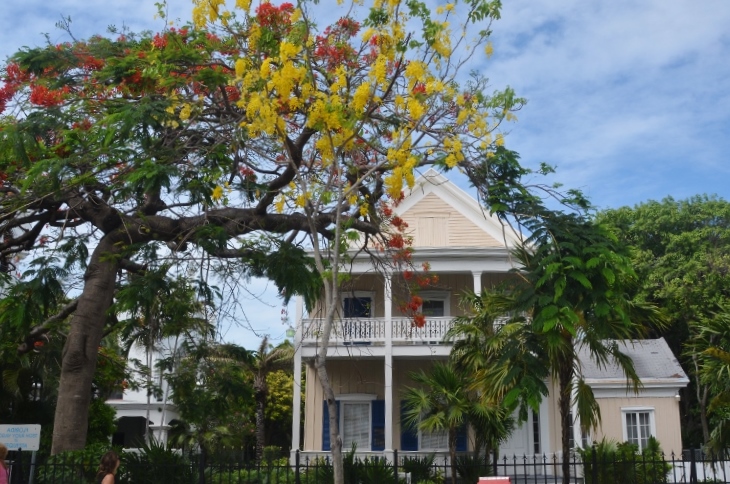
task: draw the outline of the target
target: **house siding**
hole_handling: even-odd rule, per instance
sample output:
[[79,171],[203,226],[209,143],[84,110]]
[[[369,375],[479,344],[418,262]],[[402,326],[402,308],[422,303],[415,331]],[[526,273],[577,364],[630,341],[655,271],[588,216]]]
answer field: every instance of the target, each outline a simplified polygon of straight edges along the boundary
[[[383,399],[384,377],[384,362],[375,360],[329,360],[327,364],[328,375],[335,395],[350,394],[356,393],[376,395],[378,399]],[[307,390],[305,397],[305,422],[304,449],[322,449],[323,407],[324,396],[321,383],[313,366],[307,366],[306,372]]]
[[504,247],[503,243],[492,237],[479,227],[434,193],[430,193],[404,213],[401,217],[408,225],[407,234],[413,237],[413,247]]
[[673,452],[680,455],[682,450],[681,430],[678,424],[680,420],[678,399],[671,397],[628,397],[624,398],[598,398],[602,419],[600,428],[594,435],[594,440],[599,441],[604,437],[620,442],[624,442],[623,431],[622,408],[640,407],[653,408],[655,421],[656,436],[665,454],[669,455]]
[[[356,393],[376,395],[378,399],[384,398],[384,374],[385,370],[383,361],[369,360],[329,360],[327,365],[328,373],[335,395],[339,395]],[[320,381],[313,367],[308,366],[306,370],[307,392],[305,398],[305,418],[304,449],[322,449],[323,405],[324,397]],[[401,424],[400,419],[400,404],[405,388],[413,384],[409,376],[411,373],[430,368],[437,360],[414,360],[398,359],[393,361],[394,408],[393,423],[393,444],[396,449],[400,449]]]

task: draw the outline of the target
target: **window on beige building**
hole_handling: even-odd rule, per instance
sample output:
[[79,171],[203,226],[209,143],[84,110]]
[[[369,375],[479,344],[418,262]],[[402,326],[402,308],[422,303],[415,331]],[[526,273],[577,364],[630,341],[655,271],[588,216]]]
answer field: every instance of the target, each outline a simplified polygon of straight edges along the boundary
[[648,443],[649,437],[654,436],[656,432],[655,428],[654,413],[654,408],[622,408],[623,419],[623,433],[625,441],[636,444],[640,451],[647,447]]

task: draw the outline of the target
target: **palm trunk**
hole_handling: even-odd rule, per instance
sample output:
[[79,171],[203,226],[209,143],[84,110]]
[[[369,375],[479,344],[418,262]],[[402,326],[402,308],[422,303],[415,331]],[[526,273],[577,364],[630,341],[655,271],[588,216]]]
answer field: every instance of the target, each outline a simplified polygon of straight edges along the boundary
[[[161,420],[161,427],[162,425],[161,433],[162,441],[166,443],[169,447],[168,438],[168,431],[166,423],[166,418],[169,390],[169,385],[167,381],[164,377],[164,372],[161,367],[161,385],[163,385],[163,396]],[[172,353],[173,363],[173,370],[176,365],[176,359],[179,337],[179,335],[176,335]]]
[[[702,427],[703,437],[703,442],[706,446],[710,440],[711,436],[709,428],[707,409],[710,389],[708,385],[703,385],[702,392],[702,396],[699,402],[701,423]],[[699,385],[699,382],[696,383]]]
[[561,424],[562,464],[562,484],[570,484],[570,456],[571,448],[570,444],[571,402],[571,386],[573,375],[572,361],[571,364],[561,364],[558,369],[559,387],[559,408]]
[[262,388],[260,383],[255,386],[256,416],[256,460],[259,465],[262,461],[263,455],[263,450],[265,443],[265,409],[267,393],[265,389]]
[[456,484],[456,452],[457,428],[450,428],[448,438],[450,459],[451,475],[451,480],[452,484]]
[[55,414],[53,433],[52,454],[73,450],[79,450],[85,447],[88,428],[88,413],[92,396],[91,391],[98,355],[98,348],[101,341],[107,312],[112,302],[118,265],[114,257],[108,256],[116,251],[113,243],[108,236],[103,238],[93,253],[91,261],[85,275],[85,285],[79,300],[77,309],[72,318],[70,330],[64,346],[57,404]]

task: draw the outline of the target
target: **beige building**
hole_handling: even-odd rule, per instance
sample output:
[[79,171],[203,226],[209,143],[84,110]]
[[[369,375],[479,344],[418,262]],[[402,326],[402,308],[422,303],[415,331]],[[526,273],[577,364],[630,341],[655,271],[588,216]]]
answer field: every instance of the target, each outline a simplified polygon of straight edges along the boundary
[[[340,316],[335,323],[328,350],[328,374],[337,397],[340,433],[346,450],[356,445],[359,453],[391,456],[396,449],[401,453],[447,454],[446,435],[416,433],[401,426],[401,401],[403,388],[412,384],[408,375],[437,361],[447,361],[451,346],[442,339],[456,316],[464,313],[458,301],[465,290],[479,292],[512,276],[513,263],[507,250],[516,243],[515,234],[503,228],[497,219],[483,212],[477,201],[437,172],[429,170],[394,211],[408,224],[408,232],[413,238],[413,261],[415,268],[427,261],[432,274],[438,275],[438,284],[418,293],[423,299],[422,312],[427,315],[424,327],[413,327],[412,318],[402,314],[400,308],[405,298],[402,275],[375,268],[367,256],[357,256],[353,261],[351,282],[342,290]],[[668,358],[678,376],[663,375],[645,387],[639,397],[625,392],[627,386],[612,386],[618,381],[607,374],[605,380],[599,371],[593,375],[604,421],[605,435],[622,440],[635,437],[640,444],[647,431],[658,437],[666,451],[680,451],[678,401],[675,394],[688,380],[670,353],[662,352],[655,359]],[[328,418],[320,383],[313,368],[309,365],[320,346],[319,333],[323,308],[318,308],[306,315],[300,299],[297,304],[297,315],[292,453],[299,449],[305,456],[322,454],[329,450]],[[501,455],[548,455],[560,450],[558,413],[556,399],[545,398],[540,407],[500,448]],[[467,431],[459,435],[458,450],[467,450],[471,444]],[[301,370],[306,369],[305,406],[301,407]],[[651,343],[652,350],[667,346],[663,340]],[[653,377],[648,367],[645,377]],[[625,435],[618,433],[623,426]]]

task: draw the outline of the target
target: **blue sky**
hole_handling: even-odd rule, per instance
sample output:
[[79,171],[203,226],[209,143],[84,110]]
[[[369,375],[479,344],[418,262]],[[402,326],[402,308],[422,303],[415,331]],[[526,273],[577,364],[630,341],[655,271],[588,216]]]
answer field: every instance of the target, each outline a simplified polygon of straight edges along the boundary
[[[518,114],[519,121],[508,127],[507,146],[519,152],[524,163],[532,167],[543,161],[558,168],[553,179],[570,188],[581,188],[599,208],[609,208],[672,196],[677,199],[708,192],[730,200],[730,6],[728,0],[592,0],[503,0],[502,19],[493,24],[494,57],[478,65],[496,89],[509,85],[529,102]],[[108,25],[127,26],[134,30],[160,30],[164,25],[152,0],[117,0],[113,2],[94,0],[28,0],[6,2],[0,20],[0,57],[4,58],[21,46],[43,45],[45,32],[55,44],[69,39],[53,25],[64,16],[70,16],[72,31],[78,39],[105,32]],[[284,326],[280,322],[280,306],[273,289],[260,282],[250,287],[253,294],[263,294],[268,303],[249,313],[254,332],[232,328],[230,335],[252,348],[257,334],[271,333],[274,340],[283,337]],[[169,0],[169,17],[186,21],[192,8],[188,0]],[[322,5],[335,0],[320,0]]]

